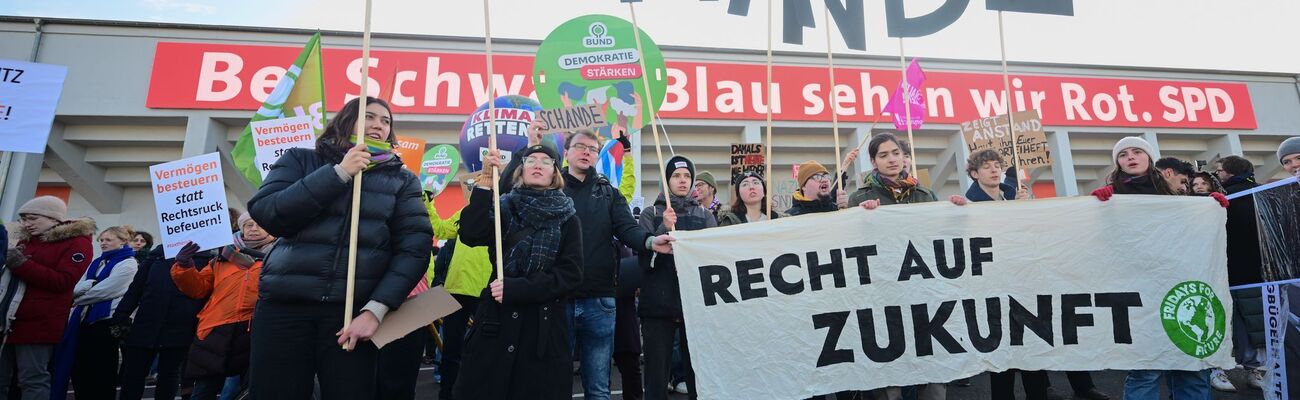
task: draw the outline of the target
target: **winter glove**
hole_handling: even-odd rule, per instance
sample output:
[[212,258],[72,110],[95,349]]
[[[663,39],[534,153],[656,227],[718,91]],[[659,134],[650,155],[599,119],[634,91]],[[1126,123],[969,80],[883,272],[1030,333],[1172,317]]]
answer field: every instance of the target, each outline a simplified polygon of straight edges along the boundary
[[1220,205],[1224,208],[1229,207],[1229,201],[1224,194],[1216,192],[1210,193],[1210,197],[1218,201]]
[[120,340],[125,338],[129,335],[131,328],[131,324],[130,320],[123,322],[116,322],[109,327],[110,336]]
[[27,259],[18,248],[9,248],[6,254],[5,267],[10,269],[15,268],[20,265],[24,263]]
[[194,268],[194,257],[197,253],[199,249],[198,245],[192,242],[185,244],[175,258],[177,265],[187,268]]
[[632,151],[632,145],[629,138],[627,134],[622,134],[624,135],[620,135],[617,141],[621,144],[624,151]]
[[1107,201],[1113,196],[1114,192],[1114,188],[1108,185],[1102,187],[1095,190],[1090,194],[1102,201]]

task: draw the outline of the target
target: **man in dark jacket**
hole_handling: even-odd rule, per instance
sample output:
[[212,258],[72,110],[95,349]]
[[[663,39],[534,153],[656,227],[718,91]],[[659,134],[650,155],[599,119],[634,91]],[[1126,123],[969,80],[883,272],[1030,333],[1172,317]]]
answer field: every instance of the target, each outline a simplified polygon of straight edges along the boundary
[[[615,277],[618,261],[615,247],[609,238],[615,238],[638,253],[653,252],[653,242],[664,240],[654,238],[638,225],[621,193],[593,168],[601,148],[598,136],[589,129],[569,133],[565,141],[564,157],[568,167],[563,173],[565,184],[563,190],[572,200],[582,227],[583,259],[583,282],[567,305],[567,314],[572,328],[571,347],[580,357],[585,399],[605,400],[609,398],[609,383],[616,315],[615,290]],[[500,183],[502,193],[508,192],[513,184],[509,178],[522,161],[516,156],[504,169]],[[536,121],[530,128],[530,145],[544,144],[541,139],[544,128]],[[631,150],[630,141],[623,135],[619,140],[626,152]]]
[[[810,160],[799,166],[797,181],[801,187],[792,194],[792,207],[785,212],[791,216],[815,213],[836,211],[847,206],[848,199],[845,191],[839,189],[826,168],[816,161]],[[856,153],[852,153],[855,158]]]
[[[1227,212],[1226,232],[1227,236],[1227,254],[1229,282],[1232,286],[1262,282],[1261,261],[1254,196],[1249,195],[1230,200]],[[1256,388],[1261,386],[1263,379],[1260,360],[1264,344],[1264,327],[1262,296],[1260,290],[1238,290],[1230,292],[1234,298],[1234,311],[1233,315],[1235,348],[1238,361],[1251,372],[1249,383]],[[1226,195],[1248,190],[1258,186],[1254,178],[1254,164],[1241,156],[1226,156],[1217,161],[1215,173],[1222,182]]]

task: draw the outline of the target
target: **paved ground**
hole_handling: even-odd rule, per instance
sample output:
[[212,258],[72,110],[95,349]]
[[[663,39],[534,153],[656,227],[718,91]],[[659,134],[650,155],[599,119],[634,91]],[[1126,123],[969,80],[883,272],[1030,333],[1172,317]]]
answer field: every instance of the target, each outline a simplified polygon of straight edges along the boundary
[[[970,387],[949,386],[947,399],[952,400],[990,400],[988,374],[983,374],[973,378]],[[1228,374],[1239,389],[1238,393],[1213,392],[1212,398],[1216,400],[1233,400],[1262,399],[1261,390],[1251,388],[1247,385],[1245,374],[1240,371],[1233,371]],[[1113,400],[1122,400],[1123,381],[1125,374],[1121,371],[1102,371],[1093,374],[1095,382],[1102,391],[1110,395]],[[432,400],[437,399],[438,384],[434,382],[431,368],[425,367],[421,372],[417,389],[416,398],[420,400]],[[1070,389],[1064,373],[1051,373],[1050,377],[1056,392],[1069,395]],[[621,382],[615,373],[612,384],[613,400],[624,400]],[[573,383],[575,399],[583,397],[580,380],[576,376]],[[673,395],[671,399],[678,400],[686,399],[685,395]],[[152,389],[146,393],[146,399],[151,399]],[[1017,395],[1023,400],[1023,393],[1018,388]],[[1167,392],[1161,398],[1168,398]]]

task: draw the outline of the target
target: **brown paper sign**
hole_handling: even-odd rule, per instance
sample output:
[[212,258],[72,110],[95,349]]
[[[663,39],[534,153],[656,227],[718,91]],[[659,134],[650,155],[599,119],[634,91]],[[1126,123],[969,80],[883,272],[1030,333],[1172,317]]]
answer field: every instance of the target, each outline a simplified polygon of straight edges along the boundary
[[387,314],[371,339],[377,347],[382,348],[387,344],[403,337],[416,330],[429,325],[434,321],[460,309],[459,303],[447,292],[443,286],[436,286],[421,294],[407,300],[397,309]]
[[[1037,167],[1052,165],[1046,135],[1037,109],[1013,113],[1015,127],[1014,131],[1018,142],[1019,167],[1023,170],[1030,170]],[[963,122],[960,127],[968,149],[972,153],[986,149],[996,149],[1009,165],[1013,157],[1011,134],[1007,127],[1007,116],[1003,115]]]
[[604,107],[596,104],[588,104],[556,109],[544,110],[538,113],[536,118],[541,119],[547,128],[547,133],[564,132],[586,129],[595,129],[609,125],[606,119]]

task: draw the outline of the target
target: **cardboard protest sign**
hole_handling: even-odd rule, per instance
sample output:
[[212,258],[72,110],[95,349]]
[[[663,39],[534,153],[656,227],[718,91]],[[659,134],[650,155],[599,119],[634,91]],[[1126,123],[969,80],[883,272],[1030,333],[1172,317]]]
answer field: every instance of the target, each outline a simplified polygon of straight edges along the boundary
[[434,193],[435,197],[444,190],[455,176],[460,166],[460,155],[454,146],[445,144],[439,144],[428,150],[424,155],[419,174],[421,181],[422,189]]
[[[731,177],[734,179],[744,173],[749,172],[754,172],[761,175],[765,174],[766,165],[763,144],[731,144]],[[795,174],[797,177],[797,164]]]
[[[1012,114],[1015,126],[1014,132],[1018,142],[1019,162],[1020,170],[1028,170],[1038,167],[1053,165],[1049,150],[1045,131],[1037,110],[1019,111]],[[959,125],[968,149],[971,153],[986,149],[996,149],[1008,165],[1013,161],[1011,130],[1007,129],[1008,117],[1004,114],[965,122]]]
[[435,321],[460,309],[459,302],[448,293],[443,286],[436,286],[412,298],[407,299],[400,307],[387,315],[377,329],[371,339],[377,347],[382,348],[386,345],[409,334],[415,330],[427,326]]
[[0,59],[0,151],[8,151],[32,153],[44,153],[48,137],[67,73],[67,67],[59,65],[42,64]]
[[[675,232],[674,252],[683,310],[701,399],[793,399],[834,392],[951,381],[985,371],[1053,369],[1065,365],[1077,370],[1119,369],[1198,370],[1235,367],[1228,310],[1233,309],[1225,267],[1226,257],[1225,210],[1211,200],[1195,197],[1118,195],[1106,203],[1086,198],[980,203],[959,207],[944,203],[886,206],[868,212],[861,208],[703,230]],[[807,232],[854,232],[850,235],[811,235]]]
[[423,139],[412,137],[399,135],[397,138],[398,145],[393,148],[394,153],[402,160],[404,168],[418,175],[420,174],[420,169],[425,148],[427,144]]
[[225,191],[219,154],[216,152],[151,166],[150,173],[160,230],[161,240],[166,258],[173,258],[186,243],[193,242],[205,250],[232,244],[233,240],[230,217],[226,202],[227,198]]
[[560,133],[586,129],[596,130],[609,124],[605,117],[605,108],[595,103],[562,108],[542,110],[536,118],[543,121],[547,129],[546,133]]
[[298,116],[290,118],[258,120],[250,122],[250,128],[255,149],[255,162],[260,173],[261,178],[265,179],[272,165],[290,148],[297,148],[314,149],[315,143],[315,130],[310,116]]

